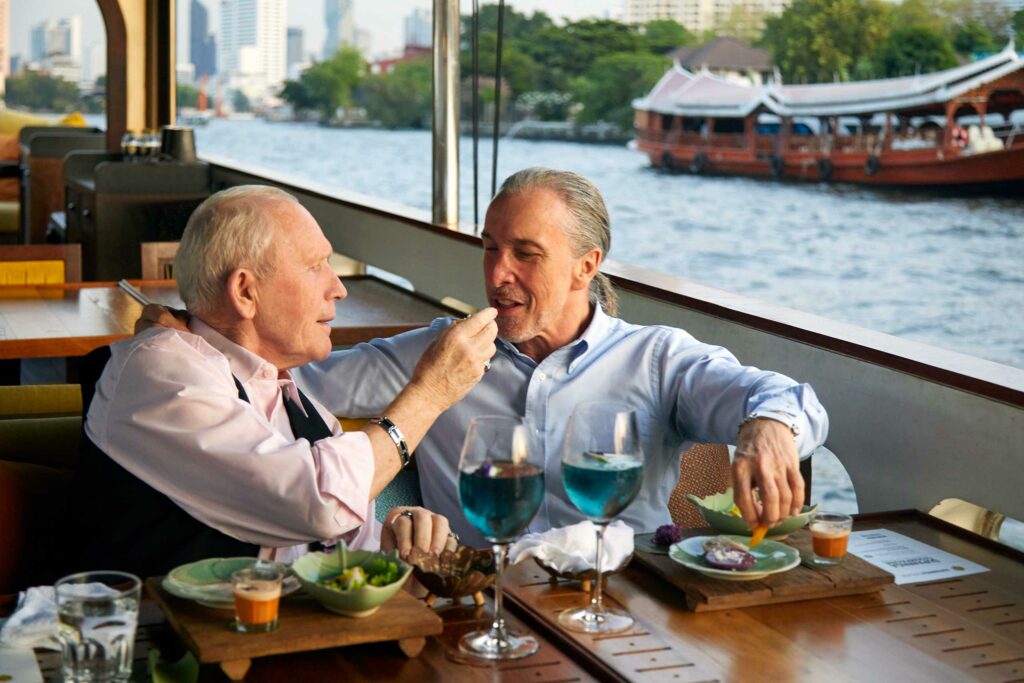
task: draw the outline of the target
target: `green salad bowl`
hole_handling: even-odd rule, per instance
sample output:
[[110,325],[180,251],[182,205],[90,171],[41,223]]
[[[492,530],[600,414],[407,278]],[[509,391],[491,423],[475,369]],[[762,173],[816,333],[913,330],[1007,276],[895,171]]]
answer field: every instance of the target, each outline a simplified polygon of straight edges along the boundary
[[[735,506],[733,489],[729,488],[724,493],[720,493],[701,498],[689,494],[686,498],[698,508],[708,525],[720,533],[748,537],[752,535],[752,530],[748,528],[742,518],[729,512]],[[817,503],[813,506],[804,506],[799,514],[782,520],[779,524],[769,529],[767,535],[776,539],[783,538],[807,525],[811,517],[818,507]]]
[[[395,595],[405,583],[412,571],[412,566],[400,560],[396,551],[385,553],[361,550],[350,550],[342,540],[331,553],[317,552],[309,553],[301,557],[292,564],[292,569],[305,591],[330,611],[350,617],[367,617],[376,612],[380,606]],[[347,568],[364,567],[373,560],[382,559],[393,562],[398,566],[399,574],[397,579],[385,585],[373,586],[368,583],[352,591],[340,591],[321,585],[326,581],[339,577]]]

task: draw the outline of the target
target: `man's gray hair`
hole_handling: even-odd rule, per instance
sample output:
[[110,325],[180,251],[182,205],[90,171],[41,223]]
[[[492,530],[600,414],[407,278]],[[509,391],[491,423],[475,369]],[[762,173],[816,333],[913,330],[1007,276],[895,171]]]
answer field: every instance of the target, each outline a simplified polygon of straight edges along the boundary
[[[495,200],[503,196],[518,194],[538,188],[548,189],[559,195],[573,217],[573,224],[564,228],[574,248],[575,256],[579,257],[594,249],[600,249],[602,263],[611,248],[610,220],[606,206],[596,186],[584,177],[573,172],[537,167],[532,167],[516,172],[505,180]],[[607,276],[599,272],[590,283],[590,302],[599,303],[609,315],[616,315],[618,310],[618,298]]]
[[274,266],[270,246],[275,227],[271,204],[297,201],[293,196],[277,188],[267,186],[243,185],[220,191],[207,198],[192,214],[184,231],[174,264],[174,272],[182,299],[190,313],[201,315],[210,313],[221,304],[229,275],[238,268],[250,268],[260,280],[272,274]]

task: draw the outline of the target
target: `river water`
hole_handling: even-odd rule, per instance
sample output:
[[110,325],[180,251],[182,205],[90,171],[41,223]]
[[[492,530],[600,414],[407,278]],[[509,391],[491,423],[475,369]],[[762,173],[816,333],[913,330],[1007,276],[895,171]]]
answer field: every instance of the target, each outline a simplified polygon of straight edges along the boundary
[[[502,139],[499,152],[498,180],[523,167],[540,165],[577,171],[595,182],[607,201],[613,224],[612,258],[757,298],[1010,365],[1024,368],[1024,198],[964,197],[811,184],[785,184],[741,178],[715,178],[663,174],[650,169],[646,156],[622,147]],[[289,174],[428,210],[431,202],[430,132],[324,128],[312,124],[270,123],[258,120],[216,120],[196,131],[198,152],[224,156]],[[857,502],[845,472],[833,457],[815,457],[814,496],[833,509],[855,510]],[[461,218],[472,221],[471,140],[463,138],[461,148]],[[481,220],[490,188],[491,141],[481,140]]]
[[[594,181],[606,199],[614,228],[611,258],[861,326],[1018,367],[1024,366],[1024,198],[942,196],[935,193],[881,191],[852,186],[778,183],[751,179],[666,175],[649,168],[647,157],[624,147],[502,139],[499,151],[498,181],[520,168],[535,165],[574,170]],[[196,131],[198,152],[223,155],[278,171],[428,210],[431,202],[430,132],[324,128],[312,124],[270,123],[259,120],[216,120]],[[461,218],[472,222],[471,144],[463,137],[461,148]],[[490,140],[481,140],[481,221],[490,187]]]

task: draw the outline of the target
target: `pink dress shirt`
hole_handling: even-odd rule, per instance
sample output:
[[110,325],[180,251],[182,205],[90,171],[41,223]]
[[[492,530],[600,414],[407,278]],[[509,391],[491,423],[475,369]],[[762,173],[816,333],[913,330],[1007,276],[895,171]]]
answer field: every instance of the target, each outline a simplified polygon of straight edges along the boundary
[[[260,556],[288,563],[305,552],[308,542],[333,542],[342,538],[352,547],[379,548],[380,526],[376,521],[370,491],[375,466],[370,441],[362,432],[343,433],[335,416],[313,401],[334,435],[313,444],[293,436],[283,401],[285,394],[302,407],[291,375],[229,340],[194,316],[190,325],[191,333],[155,328],[111,346],[112,356],[99,382],[87,417],[86,431],[96,445],[126,470],[167,496],[194,518],[234,538],[262,546]],[[240,400],[232,375],[240,381],[251,403]]]

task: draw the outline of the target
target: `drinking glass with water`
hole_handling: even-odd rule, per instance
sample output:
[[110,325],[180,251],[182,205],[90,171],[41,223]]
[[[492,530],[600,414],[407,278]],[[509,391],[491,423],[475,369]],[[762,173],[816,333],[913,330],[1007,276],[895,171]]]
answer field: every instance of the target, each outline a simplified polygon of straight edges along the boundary
[[131,574],[112,571],[77,573],[59,580],[55,586],[58,621],[58,633],[62,648],[63,681],[71,682],[129,681],[131,673],[141,587],[141,579]]
[[462,637],[458,646],[463,653],[491,660],[504,660],[524,657],[536,652],[538,645],[533,637],[507,630],[502,611],[501,578],[509,543],[526,528],[538,509],[544,495],[544,481],[541,454],[535,446],[527,426],[520,418],[485,416],[473,419],[468,429],[460,459],[459,498],[466,518],[493,544],[496,566],[494,618],[490,629],[471,632]]
[[595,523],[597,536],[595,569],[597,574],[589,606],[561,612],[559,623],[570,630],[587,633],[613,633],[627,630],[633,623],[633,619],[627,612],[603,606],[601,577],[604,532],[608,524],[636,498],[643,481],[643,456],[640,444],[636,412],[629,406],[620,403],[599,401],[579,404],[571,416],[564,443],[562,462],[562,481],[570,501],[588,518]]

